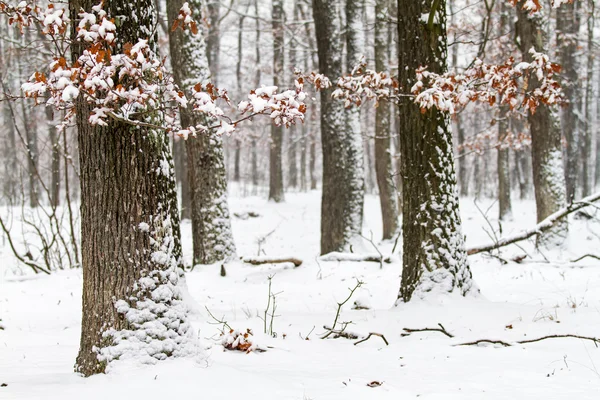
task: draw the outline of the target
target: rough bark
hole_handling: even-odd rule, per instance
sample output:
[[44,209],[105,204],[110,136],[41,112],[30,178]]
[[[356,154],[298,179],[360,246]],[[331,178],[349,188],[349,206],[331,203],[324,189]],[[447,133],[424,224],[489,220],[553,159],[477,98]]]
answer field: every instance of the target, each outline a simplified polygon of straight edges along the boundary
[[[383,224],[383,239],[390,239],[394,237],[399,228],[398,216],[399,216],[397,196],[395,189],[391,150],[391,116],[389,102],[382,101],[376,109],[375,136],[375,166]],[[386,22],[389,18],[388,0],[377,0],[375,7],[376,20],[375,25],[375,71],[388,71],[388,33]]]
[[218,86],[218,82],[220,66],[220,41],[221,37],[220,30],[220,6],[222,4],[218,1],[207,1],[206,6],[208,25],[206,43],[206,51],[213,84]]
[[[209,264],[231,258],[235,253],[227,196],[227,179],[224,160],[222,138],[215,131],[189,138],[186,142],[188,177],[190,186],[193,247],[193,264]],[[188,30],[179,29],[170,33],[169,40],[174,79],[180,87],[189,92],[195,83],[209,81],[211,77],[204,38],[201,34],[194,35]],[[203,117],[187,109],[181,109],[181,125],[186,127],[192,124],[215,125]],[[169,26],[173,25],[184,0],[170,0],[167,7]],[[195,20],[201,20],[202,0],[187,1],[195,14]]]
[[587,62],[585,88],[585,105],[584,124],[582,132],[581,143],[582,163],[581,178],[582,197],[589,195],[592,191],[593,186],[594,160],[592,151],[593,141],[593,111],[592,107],[594,63],[595,54],[594,49],[595,3],[593,0],[588,0],[587,33]]
[[561,122],[562,134],[566,142],[566,148],[564,154],[564,168],[566,187],[566,197],[568,202],[572,202],[576,195],[579,167],[581,163],[579,121],[577,114],[581,106],[576,54],[578,43],[579,25],[578,8],[579,2],[565,3],[557,8],[557,20],[556,25],[558,49],[558,58],[562,68],[562,88],[566,98],[569,102],[568,106],[561,108]]
[[[508,108],[506,105],[501,105],[498,116],[498,141],[499,145],[497,149],[497,163],[498,187],[499,219],[504,220],[509,219],[512,215],[510,176],[509,153],[509,148],[503,143],[509,133]],[[500,19],[499,34],[504,36],[509,24],[509,13],[507,3],[502,3]]]
[[[532,158],[533,180],[536,201],[537,221],[541,221],[565,205],[565,186],[560,128],[552,111],[547,105],[541,104],[534,113],[528,111],[527,118],[531,134],[532,146]],[[524,61],[531,61],[532,57],[529,51],[533,48],[539,52],[544,52],[545,41],[543,29],[542,16],[538,14],[530,16],[528,11],[517,6],[518,19],[515,26],[519,45]],[[566,234],[568,226],[566,219],[542,236],[538,237],[538,244],[544,242],[551,243],[560,243]],[[529,80],[529,90],[534,90],[540,84],[535,75],[530,75]]]
[[[323,172],[321,212],[321,255],[334,251],[342,251],[349,247],[351,240],[361,232],[364,196],[364,182],[362,141],[358,131],[347,129],[345,112],[343,103],[331,98],[332,88],[320,92],[321,114],[321,137],[323,160]],[[334,2],[322,0],[313,0],[313,16],[315,23],[319,61],[319,71],[333,80],[342,74],[340,29]]]
[[[81,337],[80,347],[75,370],[87,376],[105,371],[106,363],[99,360],[98,351],[113,344],[110,332],[133,329],[133,325],[124,315],[117,312],[115,301],[124,299],[134,307],[137,301],[149,299],[149,293],[139,290],[137,280],[156,271],[175,270],[180,261],[181,251],[176,191],[168,137],[162,133],[113,121],[105,127],[89,125],[90,106],[80,96],[76,105],[81,178],[81,207],[83,286]],[[137,43],[139,36],[150,37],[150,44],[154,42],[151,33],[153,25],[153,3],[149,0],[123,3],[115,0],[104,0],[104,8],[109,15],[120,15],[117,31],[118,42],[114,50],[121,53],[124,43]],[[69,4],[71,15],[75,15],[82,9],[90,11],[96,0],[71,0]],[[163,251],[159,244],[167,246],[168,261],[154,257],[157,251]],[[71,47],[75,59],[83,50],[79,44]],[[178,300],[174,297],[164,304],[169,311],[172,302]],[[177,273],[167,274],[176,283]],[[147,224],[149,228],[144,230],[140,224]]]
[[[398,300],[407,302],[415,295],[421,296],[430,291],[439,290],[459,293],[464,295],[475,290],[473,285],[462,235],[453,156],[448,116],[435,108],[423,113],[410,97],[402,97],[400,103],[401,112],[400,125],[403,189],[403,266],[401,287]],[[416,82],[416,69],[426,64],[430,70],[437,73],[444,73],[446,69],[447,42],[446,31],[446,0],[398,0],[399,65],[403,66],[399,71],[400,88],[407,94]],[[432,16],[426,22],[423,18],[423,14]]]
[[[283,126],[276,126],[273,124],[271,127],[270,146],[269,189],[269,199],[278,202],[284,201],[283,175],[282,162]],[[284,53],[284,21],[283,4],[282,0],[272,0],[272,13],[273,47],[274,52],[273,61],[273,85],[280,87],[283,81]]]
[[60,203],[60,183],[61,179],[60,172],[60,149],[59,138],[56,127],[54,123],[53,111],[51,107],[45,107],[45,113],[48,125],[48,133],[51,145],[51,162],[50,164],[51,180],[49,191],[50,191],[50,202],[52,207],[57,207]]

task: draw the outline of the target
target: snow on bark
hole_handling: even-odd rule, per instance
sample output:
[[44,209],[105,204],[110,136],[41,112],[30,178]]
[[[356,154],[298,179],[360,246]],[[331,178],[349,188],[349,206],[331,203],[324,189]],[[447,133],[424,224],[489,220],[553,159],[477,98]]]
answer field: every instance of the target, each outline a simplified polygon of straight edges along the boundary
[[[222,138],[214,129],[186,139],[186,148],[188,160],[188,180],[190,185],[193,244],[194,251],[193,260],[194,264],[208,264],[231,258],[236,254],[231,228],[229,208],[227,198],[227,183],[224,159]],[[198,83],[204,86],[210,83],[211,75],[208,62],[206,45],[202,33],[194,34],[191,29],[177,30],[169,34],[172,62],[175,81],[182,89],[188,92]],[[207,117],[199,116],[188,109],[181,109],[181,126],[198,125],[213,126],[217,122]],[[178,18],[179,9],[184,5],[183,0],[174,0],[168,4],[167,10],[171,24]],[[200,0],[188,1],[192,20],[202,21],[201,11],[204,2]]]
[[[432,292],[457,292],[463,295],[478,292],[473,282],[467,259],[461,226],[452,148],[448,114],[436,108],[422,111],[409,97],[400,97],[400,116],[401,172],[403,180],[403,265],[402,280],[398,301],[408,301],[415,297],[426,297]],[[398,15],[399,65],[406,66],[399,69],[399,83],[405,95],[417,81],[416,72],[420,66],[427,65],[432,72],[442,75],[446,70],[447,45],[446,40],[446,2],[429,0],[400,0],[398,6],[401,11]],[[424,21],[422,16],[435,12],[435,18],[428,18]]]
[[[353,124],[350,129],[346,122],[347,116],[343,103],[331,98],[332,87],[321,91],[321,122],[323,165],[323,184],[321,214],[321,253],[325,254],[334,251],[342,251],[348,248],[353,238],[357,237],[361,232],[364,196],[363,147],[359,127]],[[331,79],[342,76],[342,47],[338,11],[334,2],[321,0],[313,0],[313,8],[319,57],[319,72]]]

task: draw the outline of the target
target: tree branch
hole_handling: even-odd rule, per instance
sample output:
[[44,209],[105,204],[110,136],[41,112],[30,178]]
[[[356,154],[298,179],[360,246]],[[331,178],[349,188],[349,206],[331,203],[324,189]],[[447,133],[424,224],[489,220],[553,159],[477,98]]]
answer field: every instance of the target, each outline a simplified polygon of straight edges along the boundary
[[473,247],[467,250],[467,255],[472,255],[493,250],[534,237],[552,228],[556,223],[570,214],[583,208],[593,204],[590,204],[600,200],[600,192],[598,192],[580,200],[581,201],[576,201],[552,214],[532,228],[510,237],[500,239],[494,243]]

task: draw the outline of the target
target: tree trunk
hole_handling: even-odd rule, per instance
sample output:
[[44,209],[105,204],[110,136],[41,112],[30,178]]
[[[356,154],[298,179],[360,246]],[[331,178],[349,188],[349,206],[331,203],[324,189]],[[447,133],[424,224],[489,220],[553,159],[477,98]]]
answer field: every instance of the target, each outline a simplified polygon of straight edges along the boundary
[[[512,218],[511,190],[510,179],[509,148],[504,142],[509,134],[508,105],[502,105],[499,110],[498,133],[497,163],[498,187],[499,219],[504,220]],[[504,35],[509,25],[509,19],[510,15],[507,3],[502,3],[500,10],[501,13],[500,18],[499,35]]]
[[[347,115],[342,102],[331,98],[333,87],[320,92],[321,114],[321,136],[323,160],[323,172],[321,214],[321,255],[334,251],[343,251],[348,248],[352,239],[361,233],[364,196],[364,182],[362,141],[358,130],[349,130],[346,121]],[[342,74],[340,29],[334,2],[323,0],[313,0],[313,16],[315,23],[319,61],[319,71],[334,80]]]
[[[402,97],[400,104],[401,113],[400,128],[403,187],[403,267],[399,301],[407,302],[415,295],[420,297],[431,291],[458,292],[463,295],[475,291],[464,245],[456,186],[451,134],[448,115],[434,108],[423,113],[410,97]],[[426,64],[431,72],[442,73],[446,71],[447,40],[446,33],[446,0],[398,0],[399,65],[404,67],[399,69],[400,86],[407,95],[416,81],[416,69]],[[427,21],[423,19],[423,15],[430,15]]]
[[584,126],[582,132],[581,144],[582,162],[582,198],[591,194],[593,187],[594,159],[592,151],[593,141],[593,114],[592,107],[593,89],[594,59],[595,55],[594,48],[595,2],[592,0],[588,0],[587,37],[587,64],[585,90],[585,107]]
[[[391,133],[390,108],[388,102],[382,100],[376,110],[375,135],[375,165],[383,223],[383,240],[393,238],[399,228],[397,195],[395,190],[391,151]],[[375,25],[375,71],[387,71],[389,66],[388,53],[388,32],[386,24],[390,17],[388,7],[389,0],[377,0],[375,7],[376,20]]]
[[[156,331],[176,326],[169,344],[175,344],[175,349],[168,350],[166,345],[153,351],[154,358],[161,359],[177,352],[178,347],[186,337],[188,328],[177,288],[178,270],[181,260],[179,218],[173,166],[168,138],[164,133],[108,120],[108,126],[91,126],[88,121],[91,109],[80,96],[76,104],[81,177],[81,209],[83,281],[82,328],[79,354],[76,363],[76,370],[86,376],[103,372],[110,357],[104,350],[119,350],[114,345],[135,335],[138,330],[156,345],[165,342],[155,334],[142,328],[143,323],[152,319]],[[140,34],[153,30],[153,4],[151,0],[128,2],[104,0],[104,8],[110,16],[120,16],[114,53],[121,53],[125,43],[137,43]],[[81,9],[88,10],[98,2],[91,0],[70,0],[70,15],[76,15]],[[159,300],[152,299],[149,282],[156,286],[168,288],[169,295]],[[74,60],[83,52],[82,45],[73,45],[72,50]],[[76,23],[71,34],[76,37]],[[150,37],[150,43],[154,46],[154,37]],[[143,284],[139,278],[146,278]],[[147,116],[154,119],[159,116]]]
[[576,54],[578,45],[579,23],[576,6],[578,6],[579,2],[563,4],[557,8],[557,20],[556,25],[559,61],[562,67],[562,87],[565,97],[569,103],[566,107],[561,108],[561,122],[562,134],[566,141],[566,148],[564,160],[564,168],[566,187],[566,198],[569,203],[573,201],[576,195],[578,176],[578,166],[582,163],[579,142],[579,121],[577,115],[581,105],[577,67]]
[[[283,126],[276,126],[271,124],[270,149],[269,186],[269,199],[278,202],[284,202],[282,158]],[[284,53],[284,21],[283,4],[282,0],[272,0],[272,14],[273,44],[274,53],[273,64],[273,85],[280,87],[283,81]]]
[[[209,264],[227,259],[235,254],[227,196],[227,180],[223,152],[223,139],[213,131],[186,139],[186,144],[191,200],[193,247],[194,251],[193,260],[194,264]],[[211,78],[203,35],[194,35],[188,30],[179,29],[170,33],[169,42],[175,82],[189,93],[196,82],[208,82]],[[214,123],[188,109],[181,109],[181,126],[199,125],[212,126]],[[185,0],[170,0],[167,8],[169,27],[173,25]],[[188,0],[196,21],[201,21],[202,0]]]
[[188,176],[188,163],[186,151],[186,143],[183,139],[179,139],[173,141],[173,148],[176,178],[181,186],[181,219],[191,219],[192,215],[191,208],[192,210],[190,186]]
[[[206,52],[211,73],[211,80],[214,85],[218,86],[219,73],[220,67],[220,41],[221,37],[220,32],[220,7],[221,3],[218,1],[206,1],[206,7],[208,23],[206,46]],[[200,13],[202,9],[196,11]],[[203,21],[202,19],[197,22]],[[170,0],[167,1],[169,4]]]
[[50,169],[51,173],[50,198],[51,207],[56,208],[60,203],[60,183],[61,179],[60,172],[60,150],[59,137],[57,133],[57,129],[54,124],[53,109],[48,106],[45,109],[46,118],[48,123],[48,132],[51,145],[51,162]]
[[[533,181],[535,193],[537,214],[537,222],[541,221],[565,205],[565,187],[560,128],[550,108],[546,104],[541,104],[534,113],[528,112],[527,118],[530,128],[532,144],[532,157]],[[529,50],[533,48],[539,52],[544,52],[544,35],[541,15],[530,16],[528,11],[516,6],[518,17],[515,29],[519,39],[519,45],[524,61],[529,62],[532,58]],[[543,236],[538,236],[538,244],[545,242],[560,243],[566,234],[568,226],[566,219]],[[530,75],[529,80],[529,90],[534,90],[540,84],[535,75]]]

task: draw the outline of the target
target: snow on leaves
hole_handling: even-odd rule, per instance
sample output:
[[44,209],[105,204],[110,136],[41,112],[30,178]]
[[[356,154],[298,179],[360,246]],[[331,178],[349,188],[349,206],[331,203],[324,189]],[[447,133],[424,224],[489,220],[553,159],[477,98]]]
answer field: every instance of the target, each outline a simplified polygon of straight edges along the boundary
[[[297,79],[295,89],[280,91],[278,87],[261,88],[251,91],[247,101],[242,102],[236,107],[242,115],[237,119],[227,116],[219,106],[218,102],[232,105],[226,91],[217,88],[209,82],[200,82],[187,94],[177,86],[162,60],[153,52],[146,39],[141,39],[136,43],[126,43],[120,52],[116,51],[117,30],[114,22],[103,9],[101,3],[92,8],[92,13],[84,12],[79,15],[80,21],[77,27],[77,41],[86,47],[74,64],[69,64],[64,56],[58,56],[49,64],[47,72],[35,72],[22,87],[25,96],[36,100],[43,99],[45,103],[65,112],[65,117],[59,128],[72,124],[75,113],[75,100],[80,97],[93,106],[89,120],[92,125],[107,126],[110,119],[128,124],[145,127],[178,135],[185,138],[214,130],[219,135],[232,133],[238,123],[258,115],[268,115],[276,126],[288,126],[304,120],[306,94],[303,90],[303,80]],[[45,10],[37,6],[23,2],[14,8],[0,0],[0,13],[8,15],[10,23],[17,23],[21,28],[35,25],[43,28],[43,33],[55,40],[54,35],[62,35],[62,40],[68,42],[68,20],[64,11],[51,5]],[[192,107],[194,111],[207,116],[213,125],[180,126],[179,117],[180,108]],[[189,28],[194,33],[198,32],[189,4],[185,2],[172,29]]]
[[[549,61],[549,57],[545,54],[537,52],[532,48],[530,52],[533,59],[531,63],[523,62],[516,64],[512,56],[503,65],[487,64],[479,60],[462,74],[447,73],[442,75],[429,72],[424,66],[417,71],[417,83],[410,89],[415,96],[415,101],[421,108],[423,112],[433,107],[453,114],[470,102],[483,102],[493,106],[496,102],[508,105],[511,110],[518,109],[526,109],[533,113],[541,103],[549,105],[563,104],[565,102],[560,85],[554,78],[560,70],[560,66]],[[532,74],[540,82],[532,91],[528,89]]]
[[[528,10],[531,13],[535,13],[541,10],[543,7],[540,0],[506,0],[512,5],[517,7],[518,3],[522,3],[522,5],[519,4],[524,10]],[[575,0],[551,0],[552,7],[557,8],[564,4],[571,3]]]

